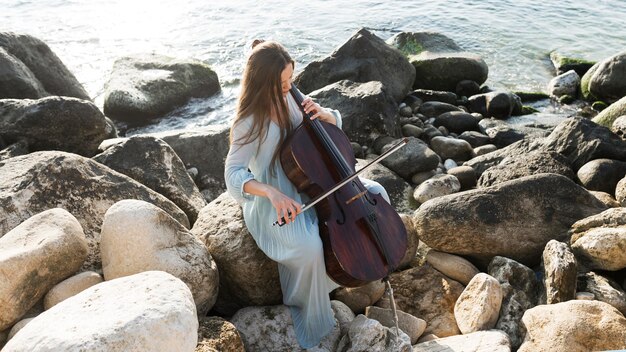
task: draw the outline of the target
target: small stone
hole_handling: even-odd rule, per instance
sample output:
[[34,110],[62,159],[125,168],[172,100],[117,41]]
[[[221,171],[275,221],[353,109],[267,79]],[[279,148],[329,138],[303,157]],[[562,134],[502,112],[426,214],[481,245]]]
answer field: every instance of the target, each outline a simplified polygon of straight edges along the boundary
[[595,299],[595,295],[593,293],[587,292],[577,292],[576,295],[575,299],[578,300],[593,300]]
[[101,275],[92,271],[87,271],[71,277],[61,282],[55,286],[48,292],[44,298],[44,309],[47,310],[60,302],[81,292],[86,289],[104,281]]

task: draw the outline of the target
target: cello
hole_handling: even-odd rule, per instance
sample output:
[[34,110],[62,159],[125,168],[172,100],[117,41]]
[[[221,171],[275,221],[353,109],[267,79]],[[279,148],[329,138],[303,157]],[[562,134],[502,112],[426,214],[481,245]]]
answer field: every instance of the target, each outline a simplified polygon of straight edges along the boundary
[[[340,285],[347,287],[358,287],[370,282],[385,278],[394,271],[405,254],[407,246],[407,236],[404,224],[397,212],[381,195],[369,192],[358,178],[354,178],[315,204],[318,217],[320,235],[323,245],[325,263],[328,276]],[[280,161],[287,176],[297,189],[311,198],[318,197],[355,173],[356,159],[349,139],[338,126],[315,119],[311,120],[312,113],[306,113],[302,106],[303,96],[292,82],[290,93],[297,103],[303,114],[303,122],[292,131],[281,146]]]

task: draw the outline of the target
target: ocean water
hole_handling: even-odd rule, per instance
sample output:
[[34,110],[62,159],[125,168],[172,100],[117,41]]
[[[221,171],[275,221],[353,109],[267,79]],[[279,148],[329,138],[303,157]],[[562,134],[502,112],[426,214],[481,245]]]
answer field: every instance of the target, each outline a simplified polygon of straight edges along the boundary
[[[211,65],[218,74],[222,87],[222,93],[207,99],[196,99],[151,125],[128,131],[128,134],[177,129],[189,129],[228,121],[233,114],[239,89],[239,82],[249,45],[254,38],[274,39],[284,44],[296,61],[296,73],[309,62],[326,56],[343,43],[359,28],[366,27],[384,40],[401,31],[435,31],[452,38],[464,49],[481,55],[489,67],[489,77],[486,84],[494,88],[512,90],[543,91],[554,74],[547,54],[553,50],[575,57],[597,61],[626,49],[626,0],[567,1],[497,0],[422,1],[400,0],[377,1],[361,0],[314,1],[298,2],[283,0],[262,1],[242,0],[229,1],[221,0],[65,0],[0,0],[0,30],[31,34],[45,41],[83,84],[98,106],[102,107],[105,85],[116,58],[137,53],[157,53],[177,57],[189,57],[202,60]],[[562,108],[555,104],[543,103],[540,114],[533,116],[534,120],[561,118],[575,112],[575,108]]]

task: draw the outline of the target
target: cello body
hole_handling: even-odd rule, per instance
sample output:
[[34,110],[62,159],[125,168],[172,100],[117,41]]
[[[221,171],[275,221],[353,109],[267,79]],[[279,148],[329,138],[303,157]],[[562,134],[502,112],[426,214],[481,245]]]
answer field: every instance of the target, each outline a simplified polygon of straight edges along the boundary
[[[395,210],[382,196],[369,192],[357,177],[315,205],[319,222],[319,230],[323,245],[325,262],[327,273],[335,282],[347,287],[358,287],[370,282],[384,278],[396,268],[405,254],[407,246],[407,236],[404,224]],[[334,125],[316,119],[311,121],[303,110],[305,115],[302,123],[287,137],[281,148],[280,160],[286,175],[299,191],[313,198],[327,191],[354,172],[356,163],[351,144],[343,131]],[[291,93],[300,106],[303,99],[293,84]]]

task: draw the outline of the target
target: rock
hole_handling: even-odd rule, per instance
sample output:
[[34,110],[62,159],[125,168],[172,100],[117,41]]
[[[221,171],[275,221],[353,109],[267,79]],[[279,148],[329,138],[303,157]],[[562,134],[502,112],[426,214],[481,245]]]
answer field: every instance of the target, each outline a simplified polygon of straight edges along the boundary
[[199,317],[198,344],[194,352],[212,352],[216,351],[227,352],[245,352],[243,342],[235,326],[222,318],[213,316],[209,317]]
[[437,175],[421,183],[415,190],[413,194],[414,199],[420,204],[422,204],[429,200],[458,192],[460,191],[461,185],[458,179],[452,175]]
[[48,292],[54,285],[73,274],[80,268],[87,256],[87,246],[84,234],[80,224],[73,215],[62,209],[55,208],[42,212],[31,217],[4,235],[0,240],[0,301],[0,331],[7,329],[16,322]]
[[463,334],[484,330],[492,329],[495,325],[498,319],[502,300],[502,292],[499,282],[494,278],[484,273],[479,273],[473,277],[456,302],[454,309],[454,314],[460,330]]
[[369,283],[363,286],[353,288],[347,287],[341,287],[334,291],[333,295],[335,300],[342,302],[347,306],[355,313],[363,313],[367,307],[372,305],[380,299],[382,298],[385,292],[385,285],[382,281],[378,280]]
[[412,217],[408,214],[400,213],[400,217],[404,224],[407,234],[407,249],[405,254],[398,265],[396,270],[402,270],[408,267],[415,257],[418,249],[419,241]]
[[[407,137],[408,143],[397,151],[381,161],[382,164],[393,171],[406,180],[411,178],[411,176],[419,172],[432,170],[436,169],[440,161],[439,156],[434,152],[422,141],[413,137]],[[384,152],[391,148],[391,144],[387,144],[381,151]]]
[[358,315],[352,322],[346,335],[343,336],[337,347],[337,352],[359,352],[372,351],[381,352],[388,351],[411,352],[410,338],[402,330],[399,337],[395,337],[395,330],[384,326],[376,320],[369,319],[363,315]]
[[577,263],[573,253],[565,243],[553,240],[550,240],[545,247],[542,258],[544,270],[544,283],[546,291],[546,303],[551,304],[563,302],[574,299],[576,291]]
[[447,173],[457,178],[461,185],[461,190],[467,190],[475,187],[477,183],[477,179],[475,171],[472,167],[466,166],[457,166],[449,169]]
[[[421,266],[390,274],[390,281],[394,291],[394,295],[398,309],[427,321],[427,327],[424,334],[432,333],[442,337],[460,334],[453,312],[455,303],[463,290],[463,286],[459,283],[446,277],[427,263]],[[391,308],[389,300],[380,300],[376,305],[383,308]]]
[[0,162],[6,159],[17,156],[24,155],[29,153],[28,148],[28,143],[23,139],[19,141],[14,143],[13,143],[0,151]]
[[185,166],[178,156],[170,146],[162,140],[151,136],[133,136],[95,156],[93,159],[109,167],[114,170],[126,175],[168,198],[185,212],[192,225],[195,221],[199,212],[207,203],[186,170]]
[[622,115],[622,116],[616,118],[613,122],[611,126],[611,131],[613,132],[621,138],[626,140],[626,115]]
[[486,145],[474,148],[474,155],[478,156],[476,157],[481,156],[490,153],[497,150],[498,149],[495,145],[491,144],[488,144]]
[[443,134],[440,129],[436,128],[430,124],[426,124],[424,131],[424,132],[421,137],[422,141],[428,142],[433,138],[437,136],[443,136]]
[[586,273],[579,273],[578,278],[578,290],[580,291],[589,292],[593,294],[596,300],[607,303],[614,307],[623,314],[626,314],[626,292],[622,289],[620,287],[618,283],[594,272],[588,272]]
[[151,270],[159,270],[167,272],[180,279],[188,285],[194,297],[199,314],[205,315],[213,306],[216,300],[219,283],[217,267],[203,243],[163,210],[148,202],[136,200],[123,200],[110,207],[105,214],[102,226],[100,244],[104,279],[109,280]]
[[47,310],[66,299],[75,295],[94,285],[101,283],[103,279],[101,275],[92,271],[86,271],[68,278],[54,286],[53,288],[48,291],[44,298],[44,309]]
[[617,119],[621,116],[626,115],[626,96],[613,103],[607,108],[603,110],[594,117],[592,121],[602,126],[608,127],[610,128]]
[[543,128],[522,126],[518,125],[512,125],[502,120],[491,118],[487,119],[482,119],[478,124],[480,131],[490,137],[491,142],[499,148],[503,148],[514,143],[526,138],[532,140],[543,138],[548,136],[549,132]]
[[[399,212],[411,212],[413,207],[410,202],[412,187],[403,179],[395,173],[383,165],[379,163],[362,173],[360,177],[375,181],[382,185],[387,192],[390,198],[392,206]],[[354,168],[358,170],[372,160],[357,159],[357,163]]]
[[454,52],[461,51],[461,49],[454,40],[440,33],[424,31],[425,32],[401,32],[388,39],[387,43],[395,47],[406,55],[413,55],[421,53],[422,51],[439,52]]
[[470,144],[465,140],[446,137],[438,136],[430,139],[430,148],[443,159],[451,159],[459,161],[465,161],[471,159],[473,155],[473,150]]
[[[540,174],[505,182],[495,186],[454,194],[433,199],[421,205],[414,214],[414,221],[420,239],[433,249],[455,254],[466,255],[487,262],[497,255],[508,257],[530,266],[538,263],[545,244],[551,239],[562,240],[566,238],[569,226],[578,220],[605,210],[605,206],[583,188],[564,176],[555,174]],[[532,231],[528,231],[528,219],[532,219]]]
[[192,351],[197,345],[198,322],[195,307],[191,293],[185,284],[166,272],[150,271],[101,283],[86,290],[81,293],[62,302],[37,317],[16,334],[5,346],[6,351],[32,351],[36,350],[63,351]]
[[[411,344],[415,344],[426,328],[426,322],[407,313],[397,310],[396,311],[398,319],[398,326],[400,330],[409,336]],[[368,306],[365,311],[365,317],[376,320],[380,322],[384,326],[391,329],[395,332],[395,322],[393,310],[389,309],[385,309],[373,306]]]
[[[605,192],[597,191],[588,191],[608,207],[613,208],[622,206],[620,204],[612,195]],[[617,192],[618,187],[615,191]]]
[[432,101],[444,103],[452,105],[457,105],[457,95],[451,92],[442,91],[438,91],[423,89],[417,89],[413,91],[408,95],[419,98],[423,102],[428,102]]
[[578,221],[572,225],[570,232],[572,249],[574,253],[588,268],[604,270],[615,271],[626,268],[626,253],[624,249],[626,245],[626,208],[621,207],[607,209],[601,213]]
[[434,126],[438,127],[442,126],[446,127],[449,131],[460,134],[466,131],[471,131],[477,129],[477,125],[478,121],[475,117],[468,113],[460,111],[450,111],[440,115],[435,118]]
[[504,158],[498,165],[488,168],[480,177],[477,182],[479,187],[487,187],[526,176],[529,176],[542,173],[551,173],[560,174],[574,180],[575,176],[565,157],[558,153],[550,151],[537,150],[516,158],[508,157]]
[[597,159],[588,162],[585,164],[578,170],[577,175],[579,181],[584,187],[590,190],[601,191],[613,194],[616,188],[617,183],[626,175],[626,161],[622,161],[607,159]]
[[623,177],[618,183],[616,187],[615,194],[615,199],[620,203],[622,207],[626,207],[626,177]]
[[363,27],[329,56],[321,60],[309,63],[293,82],[300,88],[303,93],[308,93],[343,79],[359,82],[379,81],[383,84],[390,95],[397,102],[401,102],[411,87],[415,78],[415,70],[402,53],[389,45]]
[[419,127],[410,124],[406,124],[401,127],[401,132],[403,136],[410,136],[418,138],[423,134],[423,129]]
[[574,70],[570,70],[553,78],[549,83],[547,88],[548,92],[551,96],[560,97],[565,95],[576,96],[578,88],[580,84],[580,77]]
[[581,90],[585,98],[589,100],[593,99],[606,101],[611,103],[616,101],[626,95],[626,50],[622,52],[598,62],[584,75],[581,84]]
[[492,92],[480,94],[469,97],[469,111],[479,113],[485,117],[493,117],[499,119],[505,119],[513,115],[520,115],[522,106],[521,100],[518,96],[509,92],[496,91]]
[[107,83],[104,99],[104,113],[112,119],[126,122],[132,124],[140,124],[163,115],[186,103],[192,97],[208,97],[220,91],[220,84],[216,73],[206,64],[201,61],[192,59],[178,59],[161,55],[151,54],[144,54],[131,57],[124,57],[115,61],[110,79]]
[[34,213],[55,207],[63,207],[78,219],[84,231],[90,251],[82,269],[100,268],[100,227],[104,214],[110,206],[120,200],[129,198],[151,202],[166,211],[184,226],[190,226],[187,217],[178,207],[164,197],[131,179],[108,168],[90,159],[73,154],[51,151],[33,153],[5,160],[0,165],[0,218],[5,220],[0,223],[0,237]]
[[456,94],[460,97],[469,97],[480,93],[480,86],[477,82],[470,80],[463,80],[458,83],[456,89]]
[[309,96],[323,106],[341,111],[342,119],[342,129],[350,140],[365,145],[369,145],[381,134],[399,137],[401,132],[396,115],[397,105],[388,93],[383,83],[376,81],[361,83],[348,80],[342,80],[311,92]]
[[500,316],[494,328],[504,331],[508,336],[510,340],[512,349],[515,350],[521,345],[526,331],[521,323],[522,317],[525,311],[537,305],[538,301],[537,292],[540,285],[533,271],[522,264],[510,259],[504,257],[496,256],[489,264],[488,269],[488,273],[499,281],[501,288],[503,297],[500,312]]
[[68,97],[59,97],[55,96],[36,100],[24,99],[0,99],[0,129],[4,139],[13,142],[24,139],[27,143],[29,151],[50,150],[58,150],[70,152],[90,157],[97,153],[98,145],[110,135],[112,128],[107,123],[105,117],[92,102]]
[[[298,351],[302,350],[296,338],[289,307],[282,305],[276,306],[259,306],[247,307],[237,311],[230,321],[234,324],[242,338],[246,351]],[[340,328],[338,322],[332,330],[325,336],[317,347],[316,351],[334,351],[340,338]]]
[[24,327],[31,321],[35,318],[27,318],[21,320],[17,323],[11,328],[7,337],[7,340],[9,340],[14,336]]
[[509,340],[507,336],[504,332],[497,330],[490,330],[486,331],[480,331],[467,334],[442,338],[426,342],[419,343],[413,346],[412,352],[426,352],[449,351],[479,351],[502,352],[510,352],[511,348]]
[[429,250],[425,260],[437,270],[448,277],[464,285],[468,285],[472,278],[480,272],[472,263],[462,257],[434,250]]
[[595,299],[595,295],[593,293],[587,292],[577,292],[576,295],[576,300],[584,300],[591,301]]
[[415,81],[412,88],[419,89],[428,89],[454,92],[458,83],[465,80],[471,80],[481,84],[486,81],[488,74],[488,68],[481,56],[472,53],[464,52],[432,52],[427,50],[415,55],[409,56],[409,60],[414,67],[416,72]]
[[560,54],[553,50],[550,54],[550,58],[555,68],[558,75],[560,75],[573,69],[579,76],[582,76],[596,63],[591,61],[575,58],[566,57]]
[[436,170],[431,170],[429,171],[419,172],[415,174],[411,177],[411,183],[415,185],[420,185],[420,184],[438,174]]
[[436,118],[441,115],[445,113],[454,112],[464,112],[455,105],[442,102],[434,101],[429,101],[431,102],[426,102],[421,105],[418,111],[422,114],[429,118]]
[[446,171],[448,171],[453,168],[458,167],[458,164],[452,159],[446,159],[444,162],[443,166]]
[[[421,336],[417,343],[421,343],[429,341],[431,341],[439,339],[439,337],[433,334],[426,334]],[[456,335],[459,336],[463,336],[461,335]],[[415,345],[414,348],[416,347]]]
[[336,319],[340,329],[340,335],[343,336],[348,330],[350,323],[354,320],[355,316],[354,312],[344,303],[336,300],[331,300],[331,309],[333,310],[335,318]]
[[265,255],[259,248],[245,225],[241,208],[227,192],[223,194],[201,210],[198,219],[190,231],[205,244],[219,269],[220,285],[214,310],[222,314],[231,315],[243,307],[274,305],[282,302],[282,295],[278,272],[277,264]]
[[89,100],[89,96],[73,74],[67,68],[52,50],[42,41],[29,35],[18,34],[10,32],[0,32],[0,60],[2,67],[7,70],[6,74],[7,80],[0,84],[0,98],[31,99],[37,99],[49,96],[63,96]]
[[523,323],[527,331],[526,337],[518,352],[540,351],[560,351],[575,352],[622,349],[626,348],[626,318],[612,307],[602,302],[592,301],[578,301],[574,300],[551,305],[541,305],[527,310],[523,317]]

